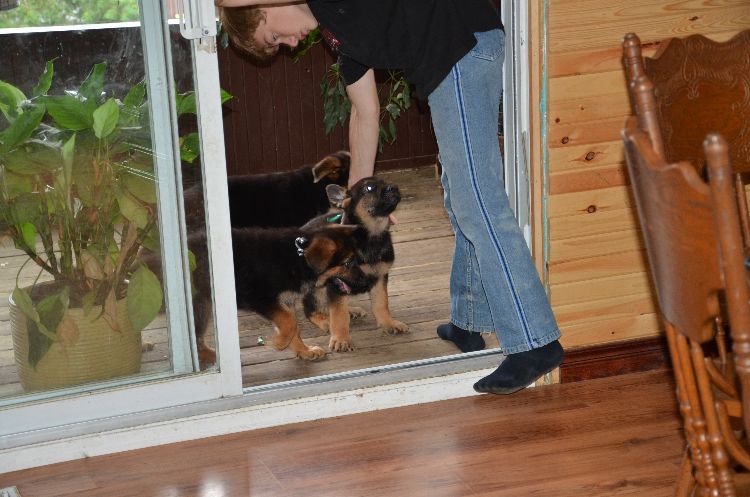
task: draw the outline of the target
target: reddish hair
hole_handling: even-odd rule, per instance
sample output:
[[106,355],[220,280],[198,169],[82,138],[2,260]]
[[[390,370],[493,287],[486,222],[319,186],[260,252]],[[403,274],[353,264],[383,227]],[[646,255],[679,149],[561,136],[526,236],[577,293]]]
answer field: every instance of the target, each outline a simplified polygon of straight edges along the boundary
[[247,53],[260,60],[266,60],[276,55],[278,51],[279,46],[260,46],[255,42],[254,35],[261,22],[265,22],[266,16],[265,11],[258,6],[252,5],[253,6],[235,7],[219,7],[219,16],[223,27],[232,43],[239,49]]

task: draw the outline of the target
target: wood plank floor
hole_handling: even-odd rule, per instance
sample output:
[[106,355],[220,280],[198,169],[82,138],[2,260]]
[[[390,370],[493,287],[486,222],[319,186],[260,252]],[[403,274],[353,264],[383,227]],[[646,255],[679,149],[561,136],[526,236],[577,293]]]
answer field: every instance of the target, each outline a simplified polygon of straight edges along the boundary
[[[243,385],[247,387],[442,356],[455,353],[456,348],[435,337],[435,326],[446,321],[450,316],[448,282],[453,246],[453,234],[442,204],[442,192],[432,166],[415,169],[383,172],[380,176],[398,185],[402,194],[402,200],[396,212],[399,222],[392,227],[396,260],[389,281],[390,306],[394,317],[410,325],[410,333],[398,336],[388,336],[379,331],[370,312],[369,298],[365,295],[352,297],[352,304],[364,308],[369,314],[352,322],[351,331],[356,351],[343,353],[329,353],[324,360],[312,363],[297,359],[288,351],[279,352],[259,344],[259,338],[269,339],[273,332],[272,324],[254,313],[241,311],[239,315],[239,333],[243,379]],[[15,284],[16,272],[27,258],[11,246],[0,250],[0,398],[22,393],[15,368],[9,322],[7,298]],[[142,372],[168,371],[170,367],[164,316],[159,316],[143,333],[143,341],[149,344],[142,357]],[[310,345],[327,347],[329,337],[305,320],[300,308],[298,312],[303,340]],[[39,273],[29,263],[21,280],[22,284],[30,284]],[[494,335],[485,335],[489,347],[498,347],[498,342]]]
[[509,397],[478,396],[297,424],[110,455],[0,475],[0,487],[16,485],[23,497],[230,497],[314,496],[337,497],[459,497],[623,497],[670,497],[682,452],[681,427],[669,372],[651,372],[529,389]]

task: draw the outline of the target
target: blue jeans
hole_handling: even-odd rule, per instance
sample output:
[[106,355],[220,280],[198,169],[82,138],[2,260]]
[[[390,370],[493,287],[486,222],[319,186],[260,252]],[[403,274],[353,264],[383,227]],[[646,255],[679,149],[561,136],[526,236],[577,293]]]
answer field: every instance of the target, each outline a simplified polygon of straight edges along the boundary
[[428,97],[429,104],[443,170],[441,179],[445,193],[445,206],[455,233],[455,247],[450,278],[451,322],[460,328],[480,332],[495,331],[504,354],[518,353],[540,347],[559,338],[560,333],[543,286],[505,192],[501,156],[498,141],[498,121],[502,84],[502,66],[504,55],[504,33],[500,30],[476,33],[477,45],[453,67],[451,72]]

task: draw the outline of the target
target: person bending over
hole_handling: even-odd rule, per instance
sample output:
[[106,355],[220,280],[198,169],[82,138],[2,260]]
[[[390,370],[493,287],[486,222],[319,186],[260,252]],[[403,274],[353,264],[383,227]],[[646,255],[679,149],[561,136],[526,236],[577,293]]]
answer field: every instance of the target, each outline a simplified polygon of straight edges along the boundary
[[380,107],[373,69],[401,69],[420,98],[427,100],[438,145],[446,209],[455,234],[455,248],[450,276],[451,322],[438,326],[437,334],[466,352],[480,350],[486,346],[480,332],[496,332],[505,357],[495,371],[474,383],[475,391],[507,395],[520,390],[561,364],[563,357],[559,329],[532,259],[505,192],[497,130],[502,86],[504,32],[498,13],[488,0],[312,0],[294,3],[278,3],[271,0],[221,0],[217,2],[225,29],[235,46],[261,59],[275,56],[281,44],[294,48],[315,28],[319,26],[324,39],[337,56],[351,106],[349,126],[349,144],[352,156],[349,186],[373,173],[378,141]]

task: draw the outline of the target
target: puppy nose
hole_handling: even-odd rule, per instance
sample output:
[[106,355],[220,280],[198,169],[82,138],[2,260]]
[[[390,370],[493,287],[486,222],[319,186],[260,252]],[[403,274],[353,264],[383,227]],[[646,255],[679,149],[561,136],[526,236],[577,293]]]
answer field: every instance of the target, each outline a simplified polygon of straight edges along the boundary
[[400,199],[400,193],[398,187],[394,185],[387,185],[384,189],[385,194],[388,196],[392,198]]

